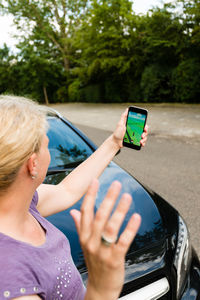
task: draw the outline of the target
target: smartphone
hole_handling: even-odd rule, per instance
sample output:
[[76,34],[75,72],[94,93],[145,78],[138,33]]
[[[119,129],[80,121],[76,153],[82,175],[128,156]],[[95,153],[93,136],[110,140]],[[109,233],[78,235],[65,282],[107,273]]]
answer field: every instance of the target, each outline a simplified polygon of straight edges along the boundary
[[148,111],[145,109],[139,107],[134,106],[130,107],[129,107],[127,119],[126,124],[126,132],[123,139],[123,145],[127,147],[139,150],[141,149],[141,143],[140,145],[141,137],[142,133],[143,133],[147,118]]

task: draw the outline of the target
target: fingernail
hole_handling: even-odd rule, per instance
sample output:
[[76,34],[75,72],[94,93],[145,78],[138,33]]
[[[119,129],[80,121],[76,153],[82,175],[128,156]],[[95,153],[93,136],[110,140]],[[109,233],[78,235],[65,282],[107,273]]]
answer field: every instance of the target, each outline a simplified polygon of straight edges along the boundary
[[132,196],[128,193],[124,193],[123,195],[123,199],[126,201],[132,201]]

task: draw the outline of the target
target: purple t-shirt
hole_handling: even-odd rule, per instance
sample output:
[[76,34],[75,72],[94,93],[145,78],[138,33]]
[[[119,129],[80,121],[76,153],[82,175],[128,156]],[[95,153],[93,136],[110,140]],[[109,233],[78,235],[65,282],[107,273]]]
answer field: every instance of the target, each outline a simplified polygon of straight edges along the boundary
[[46,241],[42,246],[36,247],[24,242],[19,241],[1,233],[0,234],[0,299],[10,299],[21,296],[37,294],[43,299],[50,300],[62,299],[65,300],[84,300],[85,290],[81,277],[72,260],[69,242],[62,232],[40,215],[36,208],[38,200],[38,195],[36,191],[30,206],[30,212],[45,230],[46,234]]

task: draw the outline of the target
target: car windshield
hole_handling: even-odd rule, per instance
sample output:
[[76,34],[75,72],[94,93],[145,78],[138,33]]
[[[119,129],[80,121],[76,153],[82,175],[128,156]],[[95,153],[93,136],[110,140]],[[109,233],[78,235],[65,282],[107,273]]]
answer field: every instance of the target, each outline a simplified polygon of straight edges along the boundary
[[47,134],[49,141],[49,149],[51,157],[51,162],[49,168],[49,170],[55,169],[59,169],[70,168],[77,165],[88,157],[92,154],[92,150],[76,132],[71,129],[68,125],[58,118],[54,117],[48,117],[49,128]]

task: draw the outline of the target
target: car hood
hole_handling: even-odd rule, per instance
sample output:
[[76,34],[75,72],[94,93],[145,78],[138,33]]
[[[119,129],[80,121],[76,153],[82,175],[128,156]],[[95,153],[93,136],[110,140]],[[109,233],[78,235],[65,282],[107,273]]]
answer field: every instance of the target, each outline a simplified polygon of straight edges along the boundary
[[[125,263],[126,275],[125,281],[128,282],[164,267],[164,256],[166,249],[165,229],[158,209],[150,195],[141,185],[141,184],[125,171],[113,162],[111,162],[100,177],[100,187],[97,196],[95,210],[97,210],[110,185],[115,180],[122,182],[122,189],[118,201],[123,193],[129,193],[132,195],[133,201],[122,226],[121,229],[122,232],[134,211],[140,214],[142,218],[142,222],[138,232],[127,254]],[[62,231],[66,235],[70,242],[72,252],[72,256],[76,265],[85,281],[87,277],[87,271],[85,265],[82,251],[80,246],[77,232],[73,221],[68,210],[62,212],[49,217],[47,219]],[[47,178],[47,182],[54,183],[54,180],[58,181],[58,178],[55,179],[55,175],[49,175]],[[72,207],[80,210],[82,199]],[[59,174],[59,180],[62,180],[66,173]]]

